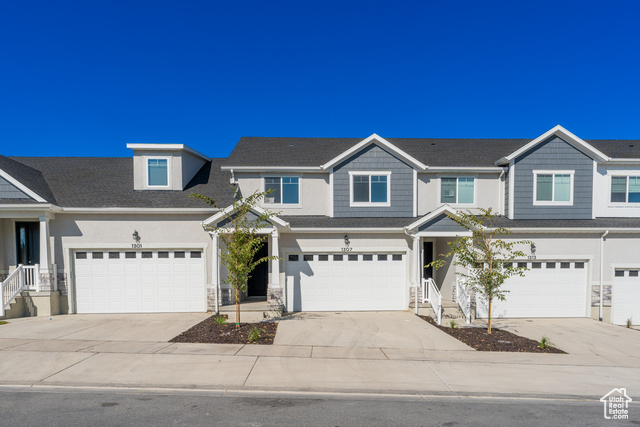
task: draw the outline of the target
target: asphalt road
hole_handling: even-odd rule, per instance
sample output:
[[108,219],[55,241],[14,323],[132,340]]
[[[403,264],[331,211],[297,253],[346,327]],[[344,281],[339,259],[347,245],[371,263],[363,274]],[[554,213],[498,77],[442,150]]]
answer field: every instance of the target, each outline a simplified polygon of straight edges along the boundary
[[640,425],[640,404],[630,406],[630,420],[625,423],[603,419],[603,405],[597,401],[496,398],[411,396],[373,396],[340,394],[308,395],[289,393],[239,393],[233,397],[202,391],[154,391],[63,389],[40,390],[3,388],[0,392],[0,425],[7,426],[255,426],[463,426],[597,426]]

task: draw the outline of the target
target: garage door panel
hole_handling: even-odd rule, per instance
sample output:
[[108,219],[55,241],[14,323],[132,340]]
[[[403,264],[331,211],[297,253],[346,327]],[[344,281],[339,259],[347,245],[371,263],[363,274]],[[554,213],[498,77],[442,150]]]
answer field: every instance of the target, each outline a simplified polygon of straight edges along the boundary
[[640,285],[639,268],[633,269],[621,269],[616,271],[617,274],[624,274],[621,276],[614,275],[611,298],[611,323],[618,325],[625,325],[630,318],[632,325],[640,325]]
[[[509,291],[505,296],[506,301],[493,301],[492,312],[492,318],[527,317],[585,317],[587,300],[587,274],[586,263],[584,268],[576,268],[574,260],[569,262],[570,268],[562,268],[562,263],[566,263],[567,261],[549,261],[549,266],[546,261],[541,264],[542,268],[532,268],[531,262],[527,267],[531,269],[525,273],[525,277],[513,277],[506,281],[502,288]],[[488,317],[488,303],[477,296],[476,300],[478,317],[483,318]]]
[[328,254],[326,260],[320,260],[319,255],[313,255],[313,260],[304,261],[303,254],[298,254],[298,261],[288,260],[285,266],[286,278],[286,302],[288,311],[344,311],[401,310],[406,309],[405,294],[406,285],[404,263],[399,261],[397,270],[390,271],[387,262],[382,267],[374,254],[371,260],[365,260],[363,254]]
[[158,258],[158,251],[146,251],[143,259],[140,251],[134,252],[135,258],[131,255],[131,251],[114,252],[118,257],[108,256],[109,252],[104,250],[104,259],[90,257],[75,259],[76,278],[75,283],[77,313],[173,312],[195,311],[200,312],[206,311],[206,290],[203,258],[184,259],[180,258]]

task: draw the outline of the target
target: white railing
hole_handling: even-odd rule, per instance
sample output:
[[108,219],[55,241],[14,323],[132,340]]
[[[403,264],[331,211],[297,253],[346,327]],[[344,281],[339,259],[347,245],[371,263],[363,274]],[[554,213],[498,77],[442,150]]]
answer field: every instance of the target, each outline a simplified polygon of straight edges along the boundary
[[30,266],[22,266],[24,274],[24,286],[26,289],[39,291],[39,279],[40,275],[39,270],[39,266],[38,264]]
[[24,266],[19,265],[17,269],[8,276],[7,279],[0,283],[0,294],[2,298],[0,305],[0,316],[5,316],[5,309],[18,293],[25,289],[25,273]]
[[470,324],[471,320],[471,299],[469,294],[466,288],[466,280],[456,277],[456,301],[460,309],[464,315],[467,324]]
[[423,302],[429,302],[436,316],[436,321],[438,325],[441,325],[442,315],[442,297],[437,287],[435,281],[431,278],[426,279],[422,279],[422,298]]

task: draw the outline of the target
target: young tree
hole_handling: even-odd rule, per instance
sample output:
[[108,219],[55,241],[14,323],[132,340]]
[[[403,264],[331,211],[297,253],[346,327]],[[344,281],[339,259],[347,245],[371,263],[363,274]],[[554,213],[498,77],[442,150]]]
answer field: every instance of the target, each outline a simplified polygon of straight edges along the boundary
[[[229,284],[235,292],[236,316],[236,327],[240,326],[240,295],[247,290],[247,284],[251,274],[258,264],[272,260],[280,259],[276,256],[267,256],[254,260],[255,256],[264,244],[264,235],[257,234],[260,229],[271,226],[268,220],[278,214],[274,212],[268,211],[252,216],[253,209],[261,199],[265,196],[268,192],[256,192],[250,196],[234,200],[232,209],[224,214],[224,218],[216,224],[205,226],[206,231],[214,232],[219,236],[221,252],[220,262],[227,267],[228,273],[225,283]],[[211,206],[219,208],[213,198],[199,194],[191,194],[191,197],[202,200]]]
[[471,232],[471,236],[461,236],[448,244],[450,250],[439,259],[428,265],[433,265],[438,269],[446,264],[444,259],[454,255],[452,264],[465,267],[468,272],[464,273],[455,272],[458,276],[466,277],[468,285],[488,301],[488,333],[491,334],[492,303],[495,299],[502,301],[506,299],[507,290],[502,289],[502,286],[507,279],[513,276],[525,276],[526,267],[517,267],[516,259],[521,259],[526,256],[523,251],[515,249],[519,245],[532,243],[526,240],[507,242],[501,238],[511,233],[509,229],[500,227],[494,228],[493,224],[495,216],[490,209],[480,208],[481,215],[474,215],[470,212],[460,212],[456,215],[447,215],[454,221],[462,227]]

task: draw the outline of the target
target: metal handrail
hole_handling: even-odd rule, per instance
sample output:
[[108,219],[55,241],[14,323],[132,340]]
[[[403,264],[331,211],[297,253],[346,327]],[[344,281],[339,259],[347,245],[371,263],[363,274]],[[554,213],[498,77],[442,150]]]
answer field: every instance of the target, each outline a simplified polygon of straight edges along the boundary
[[0,283],[0,294],[2,298],[2,301],[0,305],[0,316],[5,316],[5,309],[18,293],[25,289],[25,285],[24,266],[20,264],[15,271],[10,274],[7,279]]
[[436,321],[438,325],[441,325],[442,315],[442,296],[436,285],[435,281],[431,278],[425,279],[423,278],[421,283],[422,285],[423,298],[423,302],[429,302],[433,310],[436,315]]

